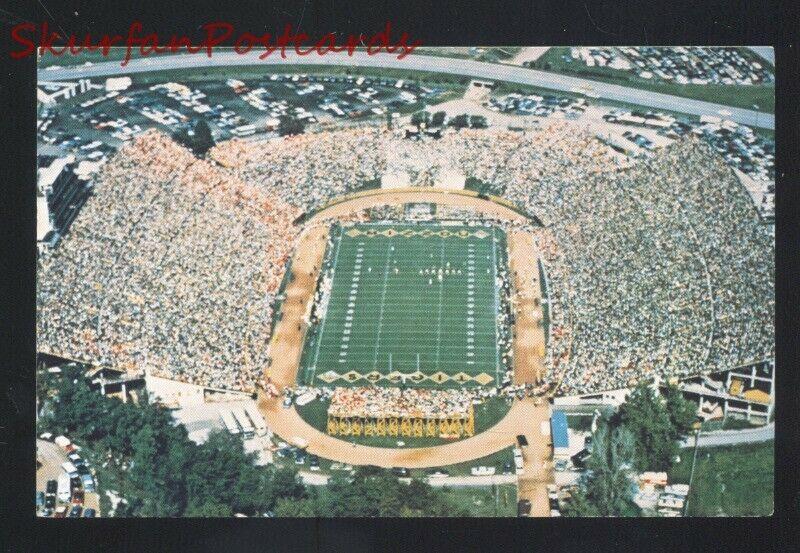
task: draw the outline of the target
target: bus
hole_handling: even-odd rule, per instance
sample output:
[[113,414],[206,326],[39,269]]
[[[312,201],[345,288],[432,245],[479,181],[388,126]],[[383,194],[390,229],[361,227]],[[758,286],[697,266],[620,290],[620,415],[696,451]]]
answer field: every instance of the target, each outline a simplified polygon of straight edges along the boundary
[[241,428],[243,433],[244,437],[248,439],[254,437],[254,428],[243,409],[240,408],[232,411],[233,415]]
[[236,128],[231,131],[234,136],[240,137],[244,137],[253,135],[256,133],[256,129],[255,125],[243,125]]
[[263,436],[267,434],[268,428],[262,416],[251,402],[245,405],[245,410],[250,419],[253,423],[255,427],[256,432],[259,436]]
[[228,432],[233,435],[237,435],[241,433],[241,431],[235,419],[230,411],[221,411],[220,415],[224,425]]

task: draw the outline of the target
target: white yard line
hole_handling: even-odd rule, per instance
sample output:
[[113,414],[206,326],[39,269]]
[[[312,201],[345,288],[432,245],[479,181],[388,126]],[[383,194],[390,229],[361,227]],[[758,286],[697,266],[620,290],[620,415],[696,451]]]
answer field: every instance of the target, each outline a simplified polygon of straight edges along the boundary
[[[308,385],[312,385],[315,376],[320,349],[326,321],[327,321],[329,313],[326,313],[322,321],[319,334],[317,337],[317,342],[314,361],[311,367],[310,380],[307,374],[307,381]],[[336,248],[332,265],[332,271],[335,273],[343,233],[340,232],[336,246]],[[333,293],[333,289],[331,289],[331,297]],[[330,299],[329,304],[330,306]]]
[[386,263],[384,269],[384,275],[378,323],[377,337],[376,339],[374,356],[373,361],[373,370],[376,370],[377,366],[378,353],[381,333],[381,328],[383,320],[383,313],[385,305],[385,301],[391,256],[391,248],[392,246],[391,241],[387,247],[387,252]]

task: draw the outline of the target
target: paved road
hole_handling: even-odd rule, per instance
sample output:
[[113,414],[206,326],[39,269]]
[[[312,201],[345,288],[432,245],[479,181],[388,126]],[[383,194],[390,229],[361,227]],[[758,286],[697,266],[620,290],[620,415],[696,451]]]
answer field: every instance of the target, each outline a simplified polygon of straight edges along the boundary
[[[503,474],[505,475],[481,476],[457,476],[428,478],[427,481],[432,487],[465,487],[486,486],[517,483],[517,476],[513,474]],[[299,475],[305,484],[315,486],[322,486],[327,485],[330,476],[324,473],[305,471],[299,471]],[[409,478],[400,478],[399,480],[407,483],[412,480]]]
[[132,59],[126,67],[121,67],[119,61],[100,62],[90,66],[76,66],[51,70],[42,69],[38,72],[42,80],[55,81],[147,72],[157,70],[171,70],[190,67],[195,68],[252,65],[308,64],[319,65],[348,65],[426,71],[470,76],[475,78],[506,81],[565,92],[580,90],[607,99],[658,109],[670,110],[695,115],[718,115],[721,110],[730,112],[726,117],[742,124],[775,130],[774,115],[697,100],[684,98],[580,78],[507,65],[465,59],[445,58],[412,54],[402,60],[397,60],[395,55],[379,54],[370,56],[363,52],[355,52],[352,57],[338,52],[321,56],[315,55],[299,56],[289,51],[285,60],[275,53],[264,60],[257,59],[262,52],[254,51],[244,55],[239,55],[232,51],[218,51],[210,58],[203,55],[169,55],[157,57]]
[[[774,439],[774,422],[764,426],[752,429],[720,431],[701,433],[699,439],[699,447],[713,447],[720,446],[762,442]],[[683,448],[694,447],[694,438],[690,437],[683,441],[681,445]]]

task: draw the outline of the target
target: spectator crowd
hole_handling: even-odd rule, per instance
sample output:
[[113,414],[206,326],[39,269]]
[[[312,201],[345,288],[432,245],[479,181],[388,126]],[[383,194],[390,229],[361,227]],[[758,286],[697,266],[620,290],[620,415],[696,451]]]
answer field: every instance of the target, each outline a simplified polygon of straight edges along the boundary
[[[487,192],[504,197],[543,220],[545,226],[532,229],[547,274],[549,333],[546,363],[551,384],[561,395],[625,387],[645,376],[684,376],[727,368],[774,356],[774,245],[767,226],[760,223],[750,197],[722,159],[700,140],[691,136],[630,165],[621,166],[612,151],[584,129],[562,119],[525,132],[465,129],[425,142],[404,141],[401,131],[357,128],[254,142],[233,140],[216,145],[205,159],[198,159],[162,135],[151,131],[131,142],[105,166],[92,196],[62,246],[39,258],[39,349],[128,368],[145,366],[169,377],[214,387],[251,389],[266,360],[273,304],[299,229],[291,223],[296,217],[383,175],[388,170],[407,170],[412,186],[429,185],[440,172],[454,170],[489,184]],[[531,391],[506,385],[502,392],[516,394]]]

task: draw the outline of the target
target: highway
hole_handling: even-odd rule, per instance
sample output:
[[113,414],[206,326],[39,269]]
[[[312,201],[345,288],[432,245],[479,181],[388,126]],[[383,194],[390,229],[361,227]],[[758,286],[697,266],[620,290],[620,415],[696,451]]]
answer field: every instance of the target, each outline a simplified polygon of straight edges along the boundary
[[229,50],[215,52],[211,58],[200,54],[165,55],[131,59],[126,68],[118,61],[99,62],[89,66],[85,65],[39,70],[39,79],[44,81],[75,80],[85,78],[116,76],[161,70],[252,65],[279,65],[288,64],[307,65],[356,66],[413,70],[462,75],[480,79],[505,81],[563,92],[578,92],[588,95],[658,110],[667,110],[699,116],[704,115],[719,116],[722,110],[726,118],[741,124],[775,130],[775,114],[770,114],[601,82],[520,67],[465,59],[436,57],[412,54],[401,60],[396,60],[396,55],[383,53],[370,56],[365,52],[356,52],[350,57],[343,53],[332,53],[322,56],[315,54],[300,56],[293,51],[286,51],[286,60],[275,53],[263,60],[257,58],[263,51],[254,50],[243,56]]

